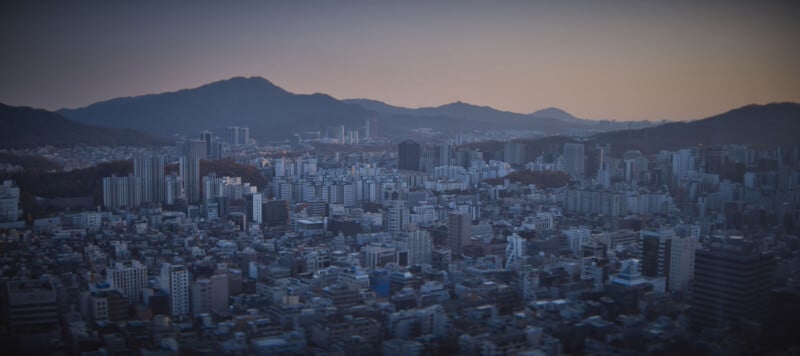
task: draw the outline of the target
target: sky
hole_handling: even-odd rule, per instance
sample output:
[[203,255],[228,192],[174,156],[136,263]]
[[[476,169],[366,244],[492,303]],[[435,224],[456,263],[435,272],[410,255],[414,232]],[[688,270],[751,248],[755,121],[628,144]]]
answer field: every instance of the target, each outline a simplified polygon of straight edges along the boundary
[[405,107],[437,106],[458,100],[523,113],[554,106],[584,118],[627,120],[685,120],[705,117],[749,104],[800,100],[800,1],[431,1],[79,1],[32,1],[0,1],[0,103],[49,109],[74,108],[113,98],[180,90],[236,76],[261,76],[294,93],[325,93],[337,98],[370,98]]

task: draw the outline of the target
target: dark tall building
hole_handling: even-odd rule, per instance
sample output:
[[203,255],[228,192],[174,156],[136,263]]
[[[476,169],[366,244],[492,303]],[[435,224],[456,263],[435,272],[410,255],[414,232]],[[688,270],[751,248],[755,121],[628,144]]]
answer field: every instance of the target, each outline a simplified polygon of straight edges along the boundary
[[199,164],[200,158],[197,156],[184,156],[180,158],[180,175],[183,180],[185,197],[188,203],[192,204],[200,201],[200,173]]
[[403,170],[417,171],[420,170],[421,149],[419,143],[411,140],[402,141],[398,146],[398,169]]
[[522,165],[527,162],[526,157],[526,145],[521,142],[515,142],[511,141],[504,144],[503,156],[503,160],[509,164],[518,165]]
[[290,206],[288,200],[267,200],[263,206],[263,223],[268,227],[283,227],[288,228],[290,224]]
[[775,267],[775,260],[773,254],[763,253],[753,242],[737,237],[717,238],[709,247],[696,251],[693,288],[691,296],[691,305],[690,318],[692,326],[697,329],[728,327],[744,320],[758,321],[767,315],[768,301],[772,278]]
[[201,141],[205,142],[206,148],[207,158],[212,158],[217,156],[216,149],[216,143],[213,137],[213,132],[206,130],[201,133],[200,138]]
[[460,256],[463,252],[465,247],[470,243],[471,235],[471,217],[469,214],[456,212],[449,213],[448,230],[448,246],[456,256]]
[[142,192],[141,203],[160,203],[164,201],[165,197],[165,183],[164,164],[165,160],[163,156],[153,156],[151,157],[138,157],[133,160],[134,164],[134,176],[138,177],[142,186]]
[[564,143],[564,149],[563,162],[564,170],[574,178],[581,179],[579,178],[584,178],[585,172],[585,162],[584,145],[577,143]]

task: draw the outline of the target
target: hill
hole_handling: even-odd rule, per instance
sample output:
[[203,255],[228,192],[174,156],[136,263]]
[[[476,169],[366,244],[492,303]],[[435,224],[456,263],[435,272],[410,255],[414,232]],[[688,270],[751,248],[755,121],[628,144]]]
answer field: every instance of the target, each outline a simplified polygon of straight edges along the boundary
[[158,146],[170,143],[166,140],[132,130],[125,130],[101,127],[75,122],[53,112],[25,107],[16,107],[0,104],[0,126],[4,128],[0,133],[0,148],[10,149],[35,147],[48,145],[57,146],[73,146],[78,144],[93,146]]
[[592,138],[591,143],[611,143],[613,152],[621,152],[631,149],[637,149],[643,152],[652,153],[661,150],[672,150],[699,145],[749,144],[759,147],[779,145],[793,145],[800,144],[800,104],[794,103],[775,103],[764,105],[749,105],[704,119],[694,121],[670,123],[649,128],[602,133]]

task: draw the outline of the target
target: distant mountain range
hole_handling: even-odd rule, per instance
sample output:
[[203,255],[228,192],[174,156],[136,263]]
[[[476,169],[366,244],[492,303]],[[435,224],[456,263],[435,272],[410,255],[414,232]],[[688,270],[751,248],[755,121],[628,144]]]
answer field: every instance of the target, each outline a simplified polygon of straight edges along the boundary
[[111,127],[135,129],[163,136],[178,134],[194,135],[205,129],[210,129],[221,136],[228,125],[249,126],[252,137],[259,139],[284,139],[295,133],[310,131],[324,131],[344,124],[350,130],[362,127],[367,119],[373,120],[383,134],[404,135],[411,129],[425,127],[445,132],[468,132],[472,130],[505,129],[533,130],[551,134],[574,130],[604,131],[621,128],[625,125],[578,119],[563,111],[553,108],[530,114],[520,114],[459,102],[432,108],[412,109],[397,107],[373,100],[338,100],[324,94],[293,94],[260,77],[236,77],[195,88],[166,93],[114,99],[75,109],[63,109],[58,112],[80,122]]
[[[175,134],[194,135],[208,128],[220,136],[225,136],[225,127],[234,125],[250,127],[251,137],[261,140],[283,140],[295,133],[332,130],[342,125],[351,130],[363,127],[367,119],[382,134],[403,138],[416,128],[427,128],[446,133],[512,129],[534,131],[547,135],[556,135],[577,132],[594,134],[585,141],[612,144],[613,149],[637,149],[650,152],[660,149],[673,149],[697,144],[750,143],[758,145],[798,143],[800,104],[787,103],[747,106],[703,120],[671,123],[639,129],[627,129],[630,123],[578,118],[558,108],[548,108],[527,114],[516,113],[460,102],[435,107],[407,108],[390,105],[380,101],[365,99],[338,100],[325,94],[293,94],[260,77],[237,77],[189,89],[166,93],[114,99],[75,109],[64,109],[54,113],[41,110],[3,106],[1,111],[4,127],[1,147],[30,147],[43,144],[64,145],[79,143],[92,144],[131,144],[142,145],[164,143],[159,137],[170,137]],[[147,132],[148,136],[131,130]]]
[[82,144],[93,146],[107,145],[112,146],[130,145],[135,146],[158,146],[169,144],[170,141],[147,134],[128,129],[119,129],[95,126],[73,121],[53,112],[25,107],[16,107],[0,104],[0,133],[0,148],[9,149],[30,148],[48,145],[59,146],[71,146]]
[[565,111],[557,108],[549,108],[541,110],[528,114],[522,114],[494,109],[488,106],[478,106],[466,103],[460,101],[436,107],[427,107],[415,109],[393,106],[380,101],[368,99],[345,99],[343,102],[355,104],[372,111],[391,114],[409,115],[418,116],[442,116],[462,118],[483,122],[494,122],[498,120],[558,120],[570,123],[583,122],[589,124],[596,124],[596,121],[578,119]]

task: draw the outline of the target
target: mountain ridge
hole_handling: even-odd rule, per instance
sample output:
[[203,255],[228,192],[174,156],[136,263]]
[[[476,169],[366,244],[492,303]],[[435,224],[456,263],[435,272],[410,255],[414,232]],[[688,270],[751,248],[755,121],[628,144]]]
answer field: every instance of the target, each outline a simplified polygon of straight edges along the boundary
[[441,133],[464,132],[477,132],[489,130],[519,130],[536,132],[545,135],[572,134],[576,132],[587,134],[619,130],[630,131],[632,127],[650,126],[649,122],[619,122],[604,120],[596,121],[578,118],[560,108],[548,107],[526,115],[458,101],[434,107],[406,108],[371,99],[337,99],[325,93],[303,94],[291,93],[263,77],[235,77],[192,88],[169,92],[106,100],[81,108],[59,110],[60,114],[76,121],[99,126],[134,129],[166,137],[177,134],[194,135],[205,129],[222,134],[228,126],[247,126],[255,139],[285,139],[296,133],[313,132],[335,133],[342,124],[350,130],[361,129],[367,119],[384,135],[398,137],[410,137],[414,128],[428,128]]
[[450,103],[437,107],[413,109],[402,108],[371,100],[340,100],[323,93],[297,94],[287,91],[262,77],[234,77],[192,88],[175,91],[106,100],[80,108],[58,110],[60,114],[77,121],[95,125],[119,128],[130,128],[163,136],[178,134],[193,135],[204,129],[222,133],[227,126],[237,125],[250,127],[252,138],[286,138],[297,132],[332,130],[342,124],[353,130],[362,127],[367,119],[374,120],[382,133],[404,136],[414,128],[428,127],[442,132],[502,129],[531,130],[546,133],[578,129],[599,129],[601,124],[581,122],[565,122],[557,119],[534,117],[461,102]]

